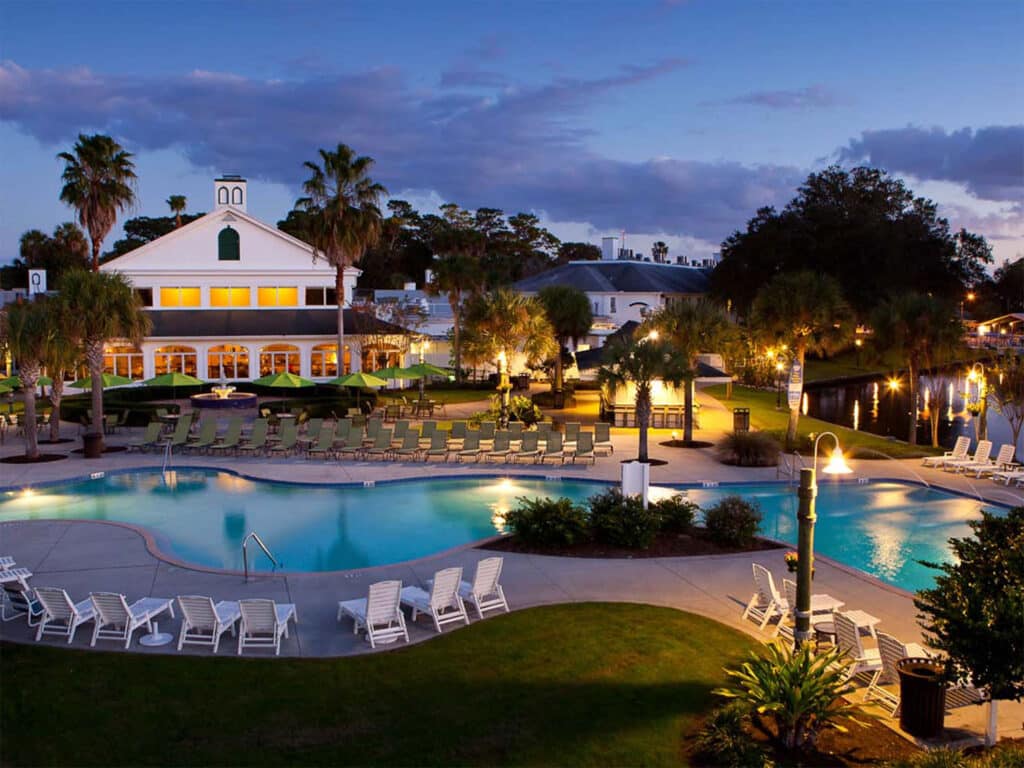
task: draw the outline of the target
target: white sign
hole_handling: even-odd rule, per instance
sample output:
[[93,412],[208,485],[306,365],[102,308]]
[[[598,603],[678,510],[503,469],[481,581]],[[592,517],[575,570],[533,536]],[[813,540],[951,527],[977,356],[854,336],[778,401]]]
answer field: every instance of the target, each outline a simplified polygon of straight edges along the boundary
[[793,362],[789,376],[789,381],[787,395],[789,409],[791,410],[800,408],[802,396],[803,374],[802,366],[797,362]]
[[47,290],[47,275],[46,270],[40,269],[28,270],[28,295],[45,294]]

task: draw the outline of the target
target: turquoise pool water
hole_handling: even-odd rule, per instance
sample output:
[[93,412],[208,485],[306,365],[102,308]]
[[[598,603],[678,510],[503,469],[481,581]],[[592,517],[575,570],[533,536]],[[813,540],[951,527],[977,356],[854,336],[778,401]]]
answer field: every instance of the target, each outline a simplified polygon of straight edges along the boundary
[[[599,484],[569,480],[553,481],[518,478],[443,479],[382,484],[375,487],[330,487],[250,481],[231,474],[204,470],[178,470],[170,483],[158,472],[139,472],[26,491],[7,492],[0,497],[0,520],[45,519],[108,520],[136,524],[152,532],[161,550],[186,561],[213,568],[242,569],[241,542],[248,532],[256,530],[288,571],[326,571],[368,567],[426,556],[501,532],[502,514],[521,496],[565,496],[582,501],[603,487]],[[930,584],[933,575],[916,560],[949,560],[948,537],[968,535],[967,522],[979,516],[980,502],[920,486],[893,482],[865,484],[824,484],[819,488],[816,551],[911,591]],[[777,483],[687,490],[687,496],[703,506],[730,492],[758,500],[764,516],[762,533],[782,541],[796,542],[795,490]],[[251,556],[256,569],[265,571],[271,566],[263,557]]]

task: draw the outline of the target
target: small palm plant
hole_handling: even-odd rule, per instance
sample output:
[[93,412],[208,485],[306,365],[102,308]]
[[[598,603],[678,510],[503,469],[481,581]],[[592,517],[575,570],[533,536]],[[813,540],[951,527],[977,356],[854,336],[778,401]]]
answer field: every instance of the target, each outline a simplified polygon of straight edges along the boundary
[[844,721],[865,725],[857,716],[863,714],[860,705],[845,701],[842,697],[852,692],[847,675],[847,665],[837,648],[817,654],[806,644],[795,650],[777,642],[769,645],[764,656],[753,652],[751,659],[736,669],[727,669],[725,673],[736,682],[733,686],[714,690],[715,694],[741,702],[753,713],[771,718],[776,723],[778,738],[786,750],[797,750],[814,747],[819,732],[830,727],[845,733]]

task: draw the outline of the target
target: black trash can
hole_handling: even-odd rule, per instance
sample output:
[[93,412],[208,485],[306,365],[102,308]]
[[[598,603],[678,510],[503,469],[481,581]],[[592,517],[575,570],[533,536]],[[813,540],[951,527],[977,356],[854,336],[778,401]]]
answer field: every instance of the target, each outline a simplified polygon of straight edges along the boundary
[[903,658],[896,664],[900,680],[900,726],[902,730],[918,738],[933,738],[942,734],[944,723],[946,687],[945,666],[941,663],[925,658]]
[[733,432],[745,432],[750,430],[750,408],[733,408]]
[[83,451],[85,459],[93,459],[102,457],[103,443],[103,437],[102,433],[87,433],[82,435],[83,443]]

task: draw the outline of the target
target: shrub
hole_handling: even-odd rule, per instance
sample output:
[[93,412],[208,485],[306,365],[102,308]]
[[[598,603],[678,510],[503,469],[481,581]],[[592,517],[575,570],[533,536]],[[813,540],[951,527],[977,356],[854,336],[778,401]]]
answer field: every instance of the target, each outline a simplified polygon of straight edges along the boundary
[[590,511],[590,525],[595,538],[599,541],[609,545],[633,549],[645,549],[650,546],[660,527],[661,518],[652,506],[644,510],[640,496],[623,496],[619,488],[613,488],[591,496],[588,502]]
[[968,768],[979,765],[974,761],[969,761],[963,753],[957,750],[948,748],[937,748],[939,749],[928,750],[910,759],[899,760],[888,764],[888,768]]
[[661,530],[676,533],[685,532],[691,529],[698,509],[697,505],[680,494],[676,494],[671,497],[667,497],[651,504],[653,511],[659,517]]
[[747,715],[745,706],[736,701],[714,710],[695,740],[695,749],[700,763],[729,768],[768,768],[773,764],[746,730]]
[[776,641],[768,645],[763,654],[752,652],[751,659],[736,669],[727,669],[726,674],[736,682],[734,686],[714,690],[715,694],[736,700],[746,713],[755,712],[774,721],[781,746],[788,750],[814,748],[819,732],[829,727],[845,732],[844,721],[865,725],[857,717],[861,712],[860,705],[843,700],[853,689],[846,680],[846,668],[849,664],[835,648],[820,654],[807,643],[795,651]]
[[587,539],[589,534],[586,510],[566,498],[552,499],[547,497],[530,499],[523,497],[518,499],[518,506],[506,513],[505,522],[509,529],[525,543],[540,547],[552,548],[568,546]]
[[722,546],[741,547],[748,547],[753,544],[762,516],[758,504],[752,501],[748,501],[737,495],[730,495],[721,499],[715,504],[704,511],[705,526],[712,541]]
[[774,466],[778,464],[781,447],[779,443],[772,434],[760,431],[743,431],[739,432],[729,432],[717,447],[719,460],[723,463],[744,466]]
[[984,757],[979,760],[979,768],[1024,768],[1024,746],[1013,744],[1007,744],[990,751]]

